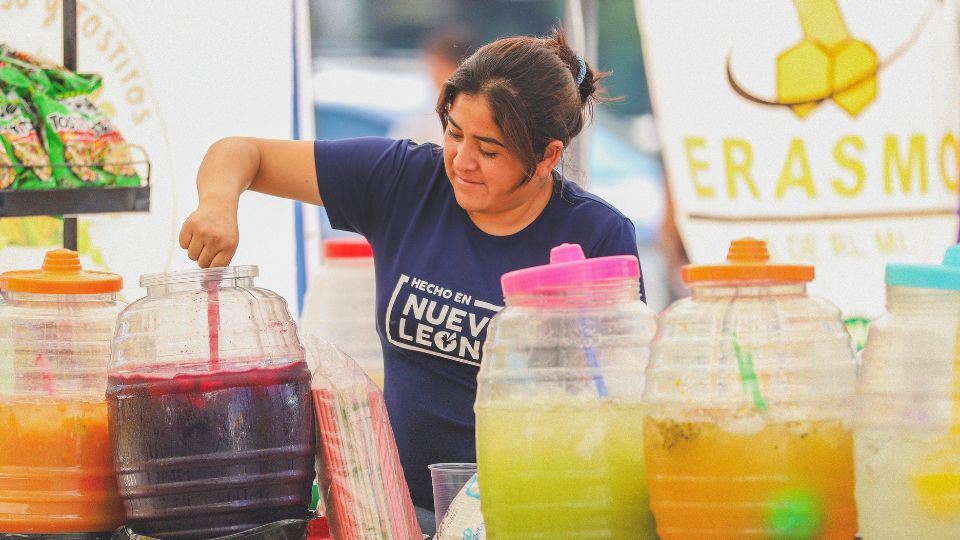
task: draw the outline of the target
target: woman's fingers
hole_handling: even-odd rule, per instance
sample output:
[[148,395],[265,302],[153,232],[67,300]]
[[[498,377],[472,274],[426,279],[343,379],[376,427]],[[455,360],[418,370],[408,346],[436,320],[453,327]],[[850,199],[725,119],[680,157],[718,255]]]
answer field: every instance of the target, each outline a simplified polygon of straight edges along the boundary
[[192,228],[191,223],[188,219],[182,226],[179,235],[179,244],[182,249],[188,249],[189,246],[192,239]]
[[216,255],[212,260],[209,267],[221,267],[228,266],[231,260],[234,253],[233,251],[219,251]]
[[194,234],[188,248],[188,255],[191,260],[195,260],[201,268],[205,268],[227,266],[235,253],[236,247],[235,243],[229,242],[216,237],[203,241],[201,236]]
[[199,235],[194,234],[187,249],[188,256],[191,260],[198,261],[204,247],[204,243]]
[[197,260],[198,265],[202,268],[209,268],[214,257],[218,254],[215,247],[207,243],[204,247],[199,256]]
[[179,237],[180,246],[187,250],[187,254],[190,259],[196,261],[201,268],[206,268],[214,266],[227,266],[235,253],[239,240],[236,220],[235,209],[218,207],[214,204],[199,208],[186,219],[182,227]]

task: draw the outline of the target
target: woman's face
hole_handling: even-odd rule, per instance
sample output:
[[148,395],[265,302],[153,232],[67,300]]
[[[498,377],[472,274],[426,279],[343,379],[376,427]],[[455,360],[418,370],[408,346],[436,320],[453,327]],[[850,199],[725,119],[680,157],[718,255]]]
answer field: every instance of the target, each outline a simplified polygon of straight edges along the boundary
[[469,213],[495,214],[512,211],[526,203],[552,183],[536,178],[521,185],[526,173],[522,163],[506,150],[504,137],[495,122],[485,96],[461,93],[454,99],[449,112],[443,147],[446,173],[453,187],[457,203]]

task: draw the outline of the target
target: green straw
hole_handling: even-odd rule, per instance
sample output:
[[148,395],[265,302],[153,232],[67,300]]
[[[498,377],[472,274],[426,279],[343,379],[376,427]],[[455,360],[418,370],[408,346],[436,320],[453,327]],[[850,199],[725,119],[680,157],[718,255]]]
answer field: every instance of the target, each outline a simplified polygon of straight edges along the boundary
[[744,354],[739,344],[737,334],[733,332],[733,344],[742,383],[745,390],[752,395],[754,405],[764,414],[768,410],[762,395],[758,379],[753,364],[753,354],[748,352]]
[[865,318],[856,317],[846,319],[843,321],[851,337],[854,346],[857,352],[862,351],[866,342],[868,329],[870,320]]

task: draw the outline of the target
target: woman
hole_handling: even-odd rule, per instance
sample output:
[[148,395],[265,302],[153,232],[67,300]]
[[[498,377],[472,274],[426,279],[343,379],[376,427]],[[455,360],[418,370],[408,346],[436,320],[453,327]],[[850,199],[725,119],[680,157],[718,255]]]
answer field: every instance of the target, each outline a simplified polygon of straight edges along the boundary
[[431,530],[432,488],[427,465],[436,462],[475,462],[473,402],[486,327],[503,302],[499,279],[504,272],[547,263],[550,248],[565,242],[580,244],[588,257],[637,253],[633,224],[609,204],[577,187],[554,171],[566,147],[580,131],[597,98],[599,77],[567,46],[563,33],[556,29],[548,38],[511,37],[486,45],[466,60],[442,88],[436,109],[445,132],[443,146],[375,138],[309,142],[227,138],[212,145],[198,170],[199,208],[184,222],[179,243],[201,267],[228,265],[238,243],[236,209],[240,194],[247,189],[326,206],[333,227],[362,233],[373,246],[377,280],[377,318],[385,365],[385,397],[405,474],[425,532]]

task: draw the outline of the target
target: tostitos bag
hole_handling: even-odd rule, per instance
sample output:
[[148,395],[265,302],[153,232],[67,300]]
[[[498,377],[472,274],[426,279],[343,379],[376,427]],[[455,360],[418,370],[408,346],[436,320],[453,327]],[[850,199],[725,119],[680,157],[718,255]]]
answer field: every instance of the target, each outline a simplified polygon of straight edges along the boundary
[[[47,154],[31,117],[28,105],[14,89],[2,82],[3,75],[0,75],[0,148],[0,189],[47,189],[56,187]],[[0,61],[0,72],[13,69]]]
[[55,167],[54,174],[61,187],[115,186],[140,186],[141,180],[134,169],[129,146],[107,115],[90,100],[89,95],[100,88],[102,81],[99,75],[72,72],[50,61],[22,53],[0,44],[0,61],[4,61],[20,71],[14,87],[22,97],[30,96],[38,117],[38,125],[43,131],[50,160],[57,164],[66,164],[70,167]]

